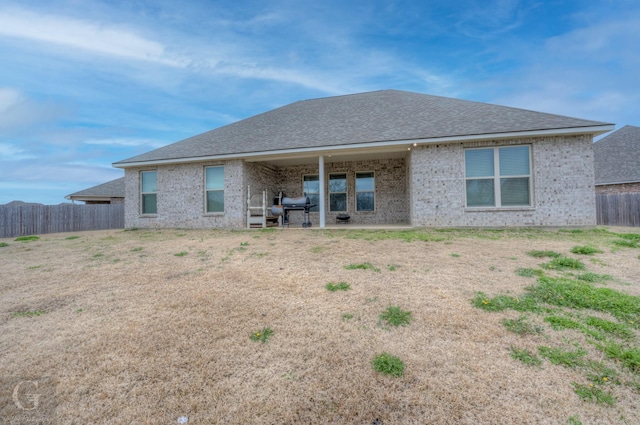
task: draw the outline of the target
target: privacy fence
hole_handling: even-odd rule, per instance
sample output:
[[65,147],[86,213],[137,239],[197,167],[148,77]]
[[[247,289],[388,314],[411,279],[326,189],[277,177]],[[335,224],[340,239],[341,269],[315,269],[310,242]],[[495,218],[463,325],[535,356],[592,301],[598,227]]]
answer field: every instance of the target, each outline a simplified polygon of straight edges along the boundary
[[24,205],[18,206],[0,205],[0,238],[51,233],[124,228],[124,204],[106,204],[84,205],[60,204],[62,205]]
[[623,194],[596,194],[597,218],[597,225],[624,226],[640,226],[640,193],[627,193]]

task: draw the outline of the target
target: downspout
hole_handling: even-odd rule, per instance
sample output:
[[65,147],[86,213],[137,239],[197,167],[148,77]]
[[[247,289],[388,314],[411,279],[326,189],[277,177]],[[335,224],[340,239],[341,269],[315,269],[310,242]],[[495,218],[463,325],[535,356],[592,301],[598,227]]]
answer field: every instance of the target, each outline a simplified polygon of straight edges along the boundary
[[324,173],[325,175],[324,164],[324,156],[320,155],[319,158],[319,228],[325,228],[325,180]]

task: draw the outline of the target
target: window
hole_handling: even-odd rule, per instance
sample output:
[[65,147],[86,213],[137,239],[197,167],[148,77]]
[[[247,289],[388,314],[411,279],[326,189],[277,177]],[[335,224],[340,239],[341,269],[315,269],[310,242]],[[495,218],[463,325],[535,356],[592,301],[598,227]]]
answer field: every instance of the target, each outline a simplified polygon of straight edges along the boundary
[[306,196],[309,197],[311,204],[315,204],[317,206],[310,209],[309,211],[315,212],[319,211],[319,179],[318,175],[304,175],[303,178],[303,193],[306,193]]
[[224,166],[217,166],[215,167],[205,167],[205,181],[206,203],[206,213],[217,213],[224,212]]
[[329,210],[332,212],[343,212],[347,211],[347,193],[346,174],[342,173],[343,174],[329,174]]
[[141,210],[142,214],[157,214],[157,171],[143,171],[141,174]]
[[375,194],[374,196],[375,187],[374,172],[360,172],[356,174],[356,211],[374,211],[375,203]]
[[530,148],[527,144],[523,146],[470,149],[465,150],[465,166],[467,207],[498,207],[527,206],[531,205],[530,190]]

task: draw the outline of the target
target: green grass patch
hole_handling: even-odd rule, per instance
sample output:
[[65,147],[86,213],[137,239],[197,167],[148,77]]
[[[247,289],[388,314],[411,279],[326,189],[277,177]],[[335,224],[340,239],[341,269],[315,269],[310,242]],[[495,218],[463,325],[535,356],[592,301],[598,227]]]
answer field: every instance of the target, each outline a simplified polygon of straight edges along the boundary
[[538,348],[539,354],[543,357],[548,359],[551,363],[571,368],[576,368],[585,364],[584,356],[588,353],[586,351],[579,349],[572,351],[565,351],[559,348],[555,348],[544,346],[539,346]]
[[595,402],[601,404],[606,404],[612,406],[615,404],[616,400],[611,394],[604,391],[598,386],[591,383],[587,385],[575,383],[574,381],[572,384],[574,387],[574,391],[582,400],[590,402]]
[[396,271],[400,266],[395,264],[392,264],[387,266],[388,270],[394,272],[392,271]]
[[630,295],[608,288],[598,288],[587,282],[560,277],[558,278],[544,276],[538,279],[538,284],[527,288],[527,290],[535,299],[548,304],[576,309],[590,309],[607,312],[622,321],[626,321],[637,327],[640,316],[640,297]]
[[591,316],[586,319],[585,323],[609,335],[624,339],[629,339],[633,337],[634,333],[626,324],[622,323],[618,323],[595,317]]
[[625,347],[613,341],[609,341],[603,348],[602,346],[604,352],[608,357],[619,361],[633,372],[637,374],[640,373],[640,350],[635,347]]
[[365,262],[365,263],[354,264],[350,264],[343,267],[348,270],[372,270],[376,272],[380,272],[380,269],[374,266],[370,263],[369,262]]
[[143,250],[143,247],[135,247],[131,249],[131,252],[139,252]]
[[341,291],[345,291],[350,289],[350,285],[346,282],[342,282],[336,283],[330,282],[325,285],[326,289],[332,292]]
[[181,251],[181,252],[174,254],[174,256],[181,257],[188,255],[188,252],[186,251]]
[[543,310],[538,305],[535,299],[529,296],[517,297],[503,295],[499,295],[492,298],[487,296],[484,292],[478,292],[473,301],[474,306],[489,311],[502,311],[507,309],[511,309],[522,312],[535,312]]
[[539,269],[525,268],[519,268],[515,271],[517,275],[525,277],[530,277],[541,276],[545,273],[543,271]]
[[39,240],[41,238],[38,236],[33,235],[29,236],[23,236],[15,238],[14,241],[27,242]]
[[583,425],[582,421],[580,420],[579,415],[573,415],[567,419],[567,425]]
[[12,313],[11,316],[15,318],[20,317],[35,317],[40,316],[47,313],[46,311],[36,310],[34,311],[17,311]]
[[587,272],[576,276],[576,279],[581,280],[586,282],[597,283],[602,283],[613,279],[612,276],[605,274],[599,274],[591,272]]
[[619,385],[620,383],[618,378],[618,374],[616,370],[609,367],[603,362],[599,361],[588,361],[586,368],[588,369],[587,378],[590,381],[595,384],[601,385],[605,385],[613,383]]
[[405,326],[409,324],[412,319],[412,313],[409,311],[403,311],[400,307],[396,306],[389,306],[379,317],[390,325],[395,326]]
[[617,236],[618,236],[625,239],[632,240],[639,242],[640,242],[640,233],[618,233]]
[[403,376],[405,368],[404,362],[398,357],[385,352],[383,352],[375,357],[372,362],[374,369],[378,372],[389,375],[398,377]]
[[5,242],[0,242],[0,247],[5,247],[9,246],[9,244]]
[[575,254],[584,255],[592,255],[596,253],[603,253],[603,251],[597,248],[590,246],[575,246],[571,248],[570,252]]
[[636,248],[640,247],[639,244],[638,240],[628,239],[620,239],[616,240],[613,240],[612,243],[617,246],[621,247]]
[[542,267],[546,269],[550,269],[561,270],[572,269],[579,270],[587,268],[581,261],[570,257],[561,256],[554,258],[549,262],[542,265]]
[[561,254],[554,251],[546,250],[533,250],[527,252],[527,255],[531,256],[535,258],[547,258],[545,257],[554,258],[561,257]]
[[552,328],[556,331],[566,329],[581,329],[584,327],[580,323],[563,316],[557,316],[551,315],[553,316],[548,316],[544,318],[544,321],[550,324]]
[[266,343],[270,337],[274,334],[273,330],[267,327],[268,328],[263,328],[263,329],[253,333],[250,335],[250,339],[255,342],[259,342]]
[[522,336],[524,335],[531,334],[533,335],[542,333],[544,329],[541,327],[533,324],[529,322],[527,316],[521,316],[516,319],[503,319],[502,324],[510,331]]
[[510,351],[511,357],[522,362],[523,363],[529,366],[533,366],[538,367],[542,365],[542,360],[536,355],[532,353],[526,349],[517,349],[511,346]]
[[347,321],[352,319],[354,316],[353,314],[349,313],[345,313],[341,315],[343,321]]
[[461,255],[457,253],[452,253],[451,256],[455,258],[461,257]]
[[73,236],[69,236],[64,239],[67,240],[71,240],[78,239],[81,237],[77,235],[71,235]]
[[408,230],[352,230],[344,231],[344,237],[348,239],[360,239],[373,241],[382,240],[402,240],[406,242],[420,241],[425,242],[439,242],[447,239],[441,235],[437,235],[428,230],[416,229],[410,229]]

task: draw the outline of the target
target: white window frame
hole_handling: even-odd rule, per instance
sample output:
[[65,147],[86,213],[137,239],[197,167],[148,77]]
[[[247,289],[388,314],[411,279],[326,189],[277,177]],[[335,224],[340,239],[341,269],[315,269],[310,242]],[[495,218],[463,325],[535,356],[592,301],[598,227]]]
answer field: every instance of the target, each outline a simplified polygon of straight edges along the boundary
[[[307,197],[311,194],[316,195],[318,201],[316,204],[316,206],[309,209],[310,212],[319,212],[319,204],[320,188],[320,184],[323,184],[322,183],[319,179],[319,174],[303,174],[302,179],[302,192],[304,196],[305,192]],[[305,177],[316,177],[318,182],[318,192],[309,192],[305,190]],[[314,203],[312,199],[311,203]]]
[[[328,187],[329,189],[329,212],[348,212],[348,174],[345,172],[335,173],[329,173]],[[331,207],[332,203],[331,202],[331,196],[337,194],[344,194],[345,200],[345,210],[332,210]],[[341,192],[336,192],[331,190],[331,176],[338,176],[336,175],[344,176],[344,184],[345,188],[344,192],[340,191]]]
[[[158,175],[157,170],[141,170],[139,175],[140,187],[140,214],[144,216],[156,216],[158,208],[158,201],[157,196],[158,192],[157,183],[157,179]],[[155,173],[156,179],[156,190],[153,192],[143,192],[143,175],[146,173]],[[146,212],[144,210],[144,199],[145,195],[150,195],[153,194],[156,196],[155,208],[156,212],[152,213]]]
[[[524,145],[506,145],[471,148],[465,148],[464,152],[465,178],[464,182],[465,204],[466,208],[473,209],[512,209],[533,208],[533,189],[532,154],[532,146],[528,144]],[[500,158],[499,149],[521,147],[528,146],[529,174],[502,176],[500,174]],[[492,177],[466,177],[466,151],[477,150],[489,150],[493,148],[493,157],[494,173]],[[500,180],[503,178],[507,179],[524,178],[528,178],[528,188],[529,200],[528,204],[502,206]],[[468,206],[467,180],[490,180],[492,179],[494,183],[494,201],[495,205],[491,206]]]
[[[376,185],[376,175],[375,171],[356,171],[355,174],[354,186],[355,192],[355,210],[359,212],[366,212],[371,213],[376,211],[376,195],[375,191]],[[373,175],[373,190],[358,191],[357,187],[358,177],[359,174],[365,174],[365,173]],[[373,209],[369,210],[358,210],[358,193],[373,193]]]
[[[210,215],[219,215],[224,214],[225,210],[224,196],[225,192],[224,183],[224,165],[212,165],[210,166],[205,166],[204,169],[204,208],[205,214]],[[220,188],[208,189],[207,186],[207,169],[222,168],[223,172],[223,184],[221,190]],[[208,192],[222,192],[223,198],[223,211],[208,211]]]

